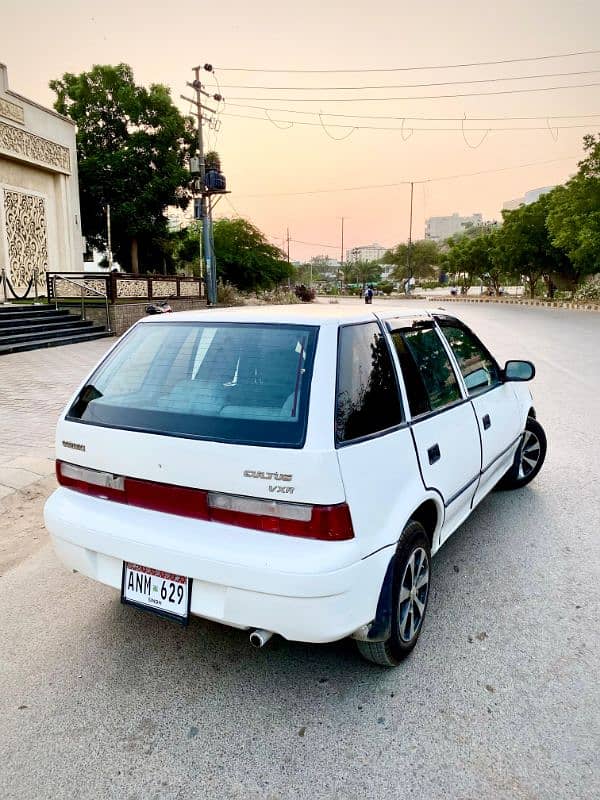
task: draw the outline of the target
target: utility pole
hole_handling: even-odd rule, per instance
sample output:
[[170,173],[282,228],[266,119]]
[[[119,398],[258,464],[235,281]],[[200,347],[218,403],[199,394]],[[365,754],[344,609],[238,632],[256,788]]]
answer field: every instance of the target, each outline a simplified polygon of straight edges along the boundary
[[210,223],[207,206],[207,199],[204,193],[205,187],[205,164],[203,134],[202,106],[201,97],[202,85],[200,81],[200,65],[193,69],[195,78],[193,84],[196,94],[197,123],[198,131],[198,145],[200,176],[201,204],[202,230],[202,251],[205,268],[207,299],[208,305],[214,305],[216,301],[216,294],[213,290],[213,262],[210,241]]
[[[214,259],[214,248],[212,242],[212,211],[210,199],[206,192],[205,177],[206,173],[203,134],[203,109],[215,114],[214,110],[202,104],[202,96],[211,97],[203,88],[200,79],[201,66],[193,67],[194,81],[186,84],[195,90],[196,100],[181,95],[182,99],[192,103],[196,108],[198,132],[198,151],[200,182],[202,233],[202,261],[204,265],[205,282],[207,294],[207,301],[209,305],[213,305],[217,302],[216,289],[216,267]],[[212,66],[207,64],[203,67],[208,71],[212,71]],[[220,95],[213,95],[212,97],[218,101],[222,99]]]
[[342,274],[342,279],[343,281],[344,255],[344,218],[342,215],[341,220],[341,253],[340,266]]
[[414,184],[411,180],[410,209],[409,236],[408,240],[407,255],[407,268],[408,274],[406,294],[410,294],[411,282],[413,276],[412,271],[412,262],[411,258],[412,254],[412,232],[413,210],[413,200]]
[[287,259],[288,265],[290,262],[290,237],[289,228],[287,228]]

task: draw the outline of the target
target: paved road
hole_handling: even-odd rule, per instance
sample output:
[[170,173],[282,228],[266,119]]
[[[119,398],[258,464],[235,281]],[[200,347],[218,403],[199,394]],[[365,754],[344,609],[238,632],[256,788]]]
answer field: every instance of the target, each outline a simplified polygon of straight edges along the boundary
[[0,798],[161,798],[261,798],[370,798],[567,800],[600,796],[599,741],[599,479],[600,315],[548,309],[453,304],[450,309],[472,323],[500,358],[521,357],[534,359],[539,372],[533,387],[538,415],[549,433],[549,452],[545,469],[530,487],[515,493],[493,493],[436,556],[428,622],[415,652],[401,668],[389,672],[360,661],[349,642],[317,647],[274,640],[260,652],[249,648],[246,634],[197,620],[187,630],[121,606],[114,592],[62,569],[47,544],[0,578]]

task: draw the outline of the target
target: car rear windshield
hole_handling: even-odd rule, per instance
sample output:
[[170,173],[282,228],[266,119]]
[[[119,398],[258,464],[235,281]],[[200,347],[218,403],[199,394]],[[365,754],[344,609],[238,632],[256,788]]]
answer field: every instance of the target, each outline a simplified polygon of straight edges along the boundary
[[137,325],[122,341],[91,377],[68,412],[67,418],[97,425],[169,435],[243,444],[302,447],[305,439],[310,382],[318,329],[314,327],[276,324],[159,322]]

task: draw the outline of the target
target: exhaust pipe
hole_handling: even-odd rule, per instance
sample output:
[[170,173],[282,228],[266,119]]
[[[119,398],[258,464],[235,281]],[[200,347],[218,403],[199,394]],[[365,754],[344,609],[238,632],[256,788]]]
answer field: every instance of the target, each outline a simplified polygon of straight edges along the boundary
[[258,649],[263,647],[269,640],[273,634],[272,632],[260,629],[252,631],[250,635],[250,642],[252,646]]

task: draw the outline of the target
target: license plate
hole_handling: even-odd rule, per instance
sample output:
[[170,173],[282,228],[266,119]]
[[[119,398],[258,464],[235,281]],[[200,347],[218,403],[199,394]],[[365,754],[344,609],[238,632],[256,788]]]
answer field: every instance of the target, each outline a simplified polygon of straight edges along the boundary
[[176,620],[184,625],[188,623],[191,597],[191,587],[192,579],[125,561],[123,565],[122,588],[121,599],[123,603],[139,607],[165,617]]

